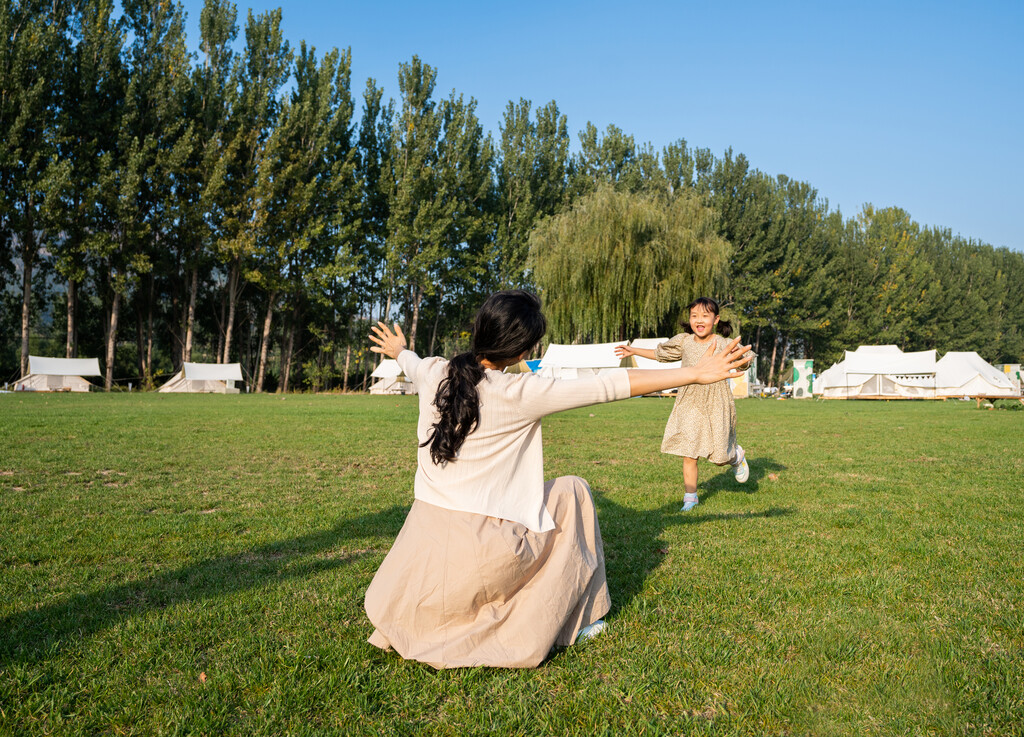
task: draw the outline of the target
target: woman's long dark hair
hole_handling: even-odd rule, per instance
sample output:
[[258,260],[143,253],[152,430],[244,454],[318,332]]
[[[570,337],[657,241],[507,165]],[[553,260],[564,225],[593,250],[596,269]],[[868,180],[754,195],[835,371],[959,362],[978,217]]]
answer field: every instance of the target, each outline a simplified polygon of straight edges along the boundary
[[457,355],[450,361],[447,375],[440,383],[433,403],[438,410],[439,418],[432,426],[431,434],[422,446],[429,446],[433,463],[442,466],[455,459],[467,436],[478,425],[480,417],[477,386],[484,376],[484,369],[479,361],[485,359],[493,363],[503,363],[519,357],[536,346],[546,331],[546,320],[541,311],[541,302],[536,295],[521,290],[509,290],[491,294],[476,314],[470,351]]
[[[693,334],[693,331],[689,323],[689,318],[691,310],[699,306],[716,316],[719,316],[720,312],[719,304],[713,299],[708,297],[699,297],[692,302],[686,307],[681,320],[684,332]],[[727,338],[731,336],[732,332],[731,322],[720,319],[717,325],[712,329],[718,332],[722,337]]]

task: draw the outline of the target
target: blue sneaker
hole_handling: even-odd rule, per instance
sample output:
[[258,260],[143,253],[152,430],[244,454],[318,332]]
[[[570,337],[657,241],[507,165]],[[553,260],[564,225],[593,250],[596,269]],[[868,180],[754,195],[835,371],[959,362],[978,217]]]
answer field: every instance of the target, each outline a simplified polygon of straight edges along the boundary
[[684,494],[684,504],[680,510],[684,512],[690,511],[699,504],[699,500],[697,494]]

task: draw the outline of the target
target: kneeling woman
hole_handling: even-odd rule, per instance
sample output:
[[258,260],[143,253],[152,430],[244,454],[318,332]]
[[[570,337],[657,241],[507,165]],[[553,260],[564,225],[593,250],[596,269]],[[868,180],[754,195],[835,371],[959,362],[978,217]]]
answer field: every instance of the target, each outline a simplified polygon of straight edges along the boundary
[[476,315],[471,350],[452,359],[421,358],[407,349],[401,328],[374,327],[373,350],[397,359],[406,377],[418,388],[420,409],[417,433],[420,442],[412,508],[396,540],[366,592],[365,607],[374,630],[370,643],[438,668],[472,666],[537,667],[554,646],[565,646],[601,630],[610,605],[601,536],[590,488],[579,477],[563,477],[544,483],[540,419],[554,412],[622,399],[691,383],[711,383],[734,376],[743,359],[736,341],[725,351],[693,367],[663,370],[614,370],[593,378],[565,381],[520,374],[503,374],[503,369],[529,355],[545,333],[546,323],[538,297],[524,291],[505,291],[491,295]]

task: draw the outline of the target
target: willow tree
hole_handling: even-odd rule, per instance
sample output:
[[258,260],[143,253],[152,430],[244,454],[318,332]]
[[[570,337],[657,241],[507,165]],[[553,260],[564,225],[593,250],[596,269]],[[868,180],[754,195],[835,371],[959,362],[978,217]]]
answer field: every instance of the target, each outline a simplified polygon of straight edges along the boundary
[[724,281],[729,254],[729,244],[717,235],[716,213],[686,191],[673,196],[622,192],[605,185],[578,200],[573,208],[542,222],[531,236],[530,246],[534,277],[542,294],[553,340],[564,342],[605,341],[654,333],[671,321],[689,301],[699,294],[715,294]]

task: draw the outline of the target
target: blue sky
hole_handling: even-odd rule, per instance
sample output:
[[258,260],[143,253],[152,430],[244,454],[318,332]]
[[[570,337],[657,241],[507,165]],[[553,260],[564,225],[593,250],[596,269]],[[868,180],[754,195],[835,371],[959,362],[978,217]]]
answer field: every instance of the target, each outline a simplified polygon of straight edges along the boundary
[[[302,39],[320,51],[350,47],[353,55],[353,94],[359,100],[367,77],[375,78],[387,97],[397,97],[397,66],[415,55],[438,70],[437,98],[453,90],[476,99],[483,127],[496,137],[507,101],[525,98],[538,105],[554,99],[567,116],[575,147],[579,132],[589,120],[602,130],[610,123],[658,149],[680,137],[719,156],[729,146],[763,171],[807,181],[848,218],[866,204],[903,207],[920,224],[947,227],[963,236],[1024,252],[1024,145],[1024,3],[1020,2],[701,2],[539,2],[524,0],[516,3],[292,0],[288,3],[239,0],[239,24],[244,27],[245,14],[283,6],[283,34],[296,47]],[[202,0],[186,0],[189,43],[195,49]]]

